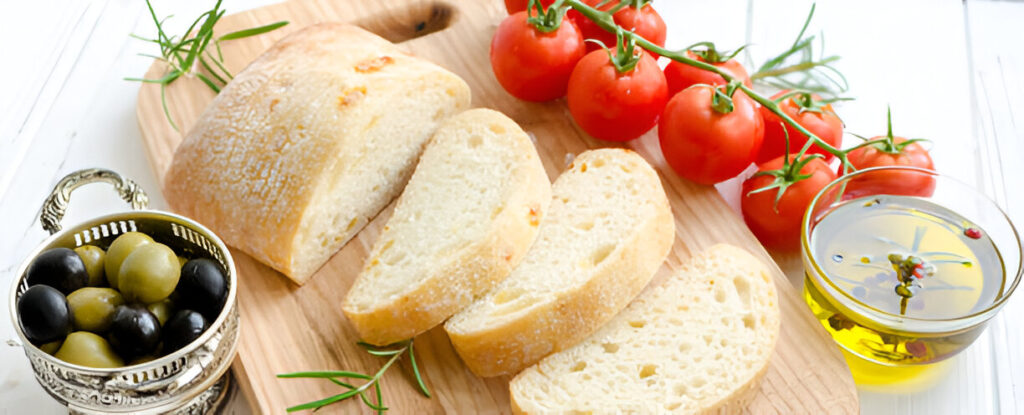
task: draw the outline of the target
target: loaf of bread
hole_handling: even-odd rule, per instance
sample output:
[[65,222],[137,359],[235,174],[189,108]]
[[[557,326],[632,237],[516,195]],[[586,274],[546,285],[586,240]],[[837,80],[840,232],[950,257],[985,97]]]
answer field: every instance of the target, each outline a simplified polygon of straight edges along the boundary
[[533,241],[551,199],[551,186],[539,157],[528,135],[513,121],[501,113],[485,109],[473,109],[452,117],[439,128],[427,146],[393,213],[373,247],[364,268],[345,298],[342,309],[366,343],[385,345],[413,337],[441,323],[502,281],[519,262]]
[[165,195],[171,208],[208,226],[230,244],[302,284],[401,191],[427,141],[442,120],[468,107],[471,93],[465,81],[436,65],[414,57],[380,37],[353,26],[340,24],[317,24],[283,38],[234,77],[205,110],[177,150],[164,183]]
[[445,328],[456,350],[471,371],[482,377],[516,373],[547,355],[578,343],[627,305],[651,279],[670,249],[674,236],[674,221],[658,175],[644,159],[632,151],[620,149],[602,149],[581,153],[552,186],[553,199],[548,214],[541,223],[537,240],[512,274],[488,294],[449,320]]
[[779,334],[780,314],[775,286],[765,266],[742,249],[727,245],[716,245],[693,259],[672,276],[649,287],[623,311],[582,343],[550,356],[516,376],[509,385],[514,413],[537,414],[566,413],[666,413],[691,414],[715,412],[738,413],[751,395],[767,367]]

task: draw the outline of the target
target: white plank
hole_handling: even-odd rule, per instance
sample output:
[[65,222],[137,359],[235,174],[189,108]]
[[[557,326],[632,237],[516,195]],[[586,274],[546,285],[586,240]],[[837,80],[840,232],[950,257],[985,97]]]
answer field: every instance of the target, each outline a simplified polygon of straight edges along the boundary
[[[1019,30],[1024,18],[1024,3],[973,1],[966,4],[966,19],[969,31],[975,111],[975,136],[981,145],[979,169],[979,186],[1005,209],[1017,226],[1024,224],[1024,194],[1019,189],[1020,180],[1024,175],[1024,166],[1021,162],[1024,157],[1024,47],[1024,31]],[[1001,314],[991,322],[988,331],[991,341],[997,399],[995,403],[997,412],[1011,414],[1024,413],[1024,340],[1024,326],[1020,318],[1024,310],[1024,297],[1018,292],[1008,302]]]

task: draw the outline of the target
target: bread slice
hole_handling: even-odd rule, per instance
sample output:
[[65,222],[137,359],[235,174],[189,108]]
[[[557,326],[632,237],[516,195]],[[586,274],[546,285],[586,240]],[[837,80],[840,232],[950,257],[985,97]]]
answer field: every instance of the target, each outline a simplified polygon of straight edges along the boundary
[[469,86],[457,76],[436,65],[414,57],[380,37],[351,25],[318,23],[283,38],[233,78],[205,110],[177,150],[164,182],[164,193],[172,209],[207,225],[229,244],[302,284],[398,194],[409,178],[427,140],[443,120],[469,106]]
[[716,245],[693,259],[680,270],[659,284],[653,284],[616,317],[582,343],[547,358],[520,373],[510,384],[511,400],[514,412],[529,414],[568,413],[665,413],[692,414],[719,411],[738,412],[756,386],[767,367],[779,334],[780,314],[775,286],[766,267],[743,249],[727,245]]
[[667,255],[674,237],[674,221],[658,175],[644,159],[632,151],[620,149],[602,149],[581,153],[553,185],[553,200],[547,216],[543,219],[537,239],[520,264],[497,288],[449,320],[445,328],[457,352],[472,371],[481,377],[515,373],[548,355],[581,341],[629,303],[650,280]]
[[413,337],[439,324],[502,281],[519,262],[533,241],[551,199],[551,186],[539,157],[528,135],[513,121],[501,113],[485,109],[472,109],[451,118],[435,133],[381,235],[374,245],[363,270],[344,299],[343,310],[365,341],[372,344],[385,345]]

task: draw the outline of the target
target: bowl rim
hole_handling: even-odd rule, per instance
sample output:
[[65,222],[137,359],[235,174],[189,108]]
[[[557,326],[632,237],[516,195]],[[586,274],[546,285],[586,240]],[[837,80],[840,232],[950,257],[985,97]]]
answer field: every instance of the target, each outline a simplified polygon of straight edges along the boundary
[[[23,347],[32,347],[49,363],[94,376],[117,376],[125,373],[165,366],[195,351],[210,340],[227,319],[236,301],[238,280],[237,273],[230,251],[219,236],[203,225],[189,218],[166,211],[151,209],[122,211],[94,217],[63,229],[40,242],[22,262],[12,279],[9,297],[9,309],[13,326]],[[150,361],[114,368],[97,368],[69,363],[41,350],[28,339],[22,329],[17,310],[17,291],[24,279],[25,272],[32,261],[49,245],[59,238],[82,231],[82,226],[89,223],[108,223],[112,221],[138,218],[140,216],[150,216],[182,223],[206,236],[224,255],[229,288],[223,307],[217,318],[207,328],[200,337],[178,350]]]
[[[976,188],[958,179],[934,170],[911,166],[881,166],[858,170],[842,175],[826,185],[817,193],[808,206],[801,222],[801,252],[804,259],[805,273],[814,275],[810,279],[826,283],[834,291],[840,293],[847,302],[840,301],[844,307],[856,306],[860,308],[866,308],[889,319],[884,322],[875,321],[883,324],[890,322],[901,325],[909,324],[961,323],[938,331],[945,332],[960,330],[971,327],[990,319],[1003,307],[1019,285],[1024,274],[1024,250],[1019,232],[1010,217],[996,202]],[[929,319],[899,315],[883,311],[864,303],[845,290],[838,287],[821,267],[812,252],[810,244],[810,235],[813,213],[818,203],[827,192],[841,183],[859,175],[880,171],[901,171],[915,172],[954,182],[974,191],[974,197],[985,202],[995,208],[1007,223],[1016,243],[1018,255],[1015,274],[1012,281],[999,297],[984,309],[958,317]],[[809,265],[814,267],[813,273],[806,269]],[[1008,277],[1011,273],[1004,270],[1004,278]],[[932,330],[914,330],[927,332]]]

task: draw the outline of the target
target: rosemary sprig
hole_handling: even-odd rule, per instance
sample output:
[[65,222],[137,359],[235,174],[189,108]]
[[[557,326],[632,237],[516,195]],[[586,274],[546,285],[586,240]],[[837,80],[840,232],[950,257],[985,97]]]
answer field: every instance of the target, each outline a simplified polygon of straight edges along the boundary
[[[170,16],[158,20],[150,0],[145,1],[157,31],[156,39],[151,39],[132,34],[131,37],[158,45],[160,49],[160,56],[139,53],[138,55],[153,58],[167,64],[167,71],[164,76],[156,79],[132,78],[124,78],[124,80],[159,84],[161,88],[161,101],[164,113],[172,127],[177,131],[178,129],[171,116],[167,105],[165,88],[173,82],[183,76],[197,78],[217,94],[234,76],[225,68],[219,42],[254,36],[274,30],[289,23],[285,20],[262,26],[229,33],[215,38],[213,27],[226,12],[219,8],[223,0],[218,0],[212,9],[203,13],[194,20],[182,36],[169,36],[164,29],[163,25]],[[212,54],[206,50],[211,43],[216,47],[217,56]],[[201,67],[207,74],[200,72],[196,67]]]
[[[361,399],[363,403],[380,414],[389,409],[383,405],[380,384],[380,379],[387,370],[404,355],[408,354],[413,373],[420,391],[425,396],[429,398],[431,395],[424,382],[415,359],[413,340],[409,339],[386,347],[379,347],[361,342],[357,343],[366,349],[369,354],[381,357],[391,357],[373,376],[356,372],[342,371],[328,371],[298,372],[278,375],[279,378],[321,378],[328,379],[333,383],[346,389],[345,391],[330,397],[287,408],[287,412],[292,412],[311,409],[315,411],[325,406],[357,396]],[[362,385],[357,386],[338,379],[356,379],[365,381]],[[370,388],[374,388],[375,401],[371,400],[367,395]]]
[[820,49],[816,59],[814,48],[815,35],[803,37],[815,12],[816,4],[811,7],[809,13],[797,37],[789,49],[768,60],[755,72],[750,77],[752,81],[758,82],[782,89],[797,89],[816,93],[828,97],[836,97],[843,92],[847,91],[849,87],[847,80],[832,64],[841,58],[835,55],[825,56],[824,49],[824,35],[821,36]]

